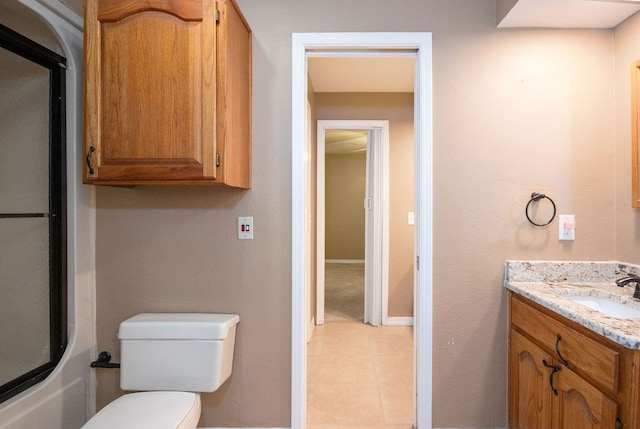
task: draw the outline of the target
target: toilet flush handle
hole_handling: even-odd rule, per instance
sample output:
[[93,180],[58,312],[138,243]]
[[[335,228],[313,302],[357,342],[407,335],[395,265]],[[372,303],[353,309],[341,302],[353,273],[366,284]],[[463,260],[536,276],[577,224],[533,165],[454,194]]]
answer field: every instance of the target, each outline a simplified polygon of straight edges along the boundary
[[111,354],[106,351],[102,351],[99,355],[97,360],[91,363],[90,366],[93,368],[120,368],[120,363],[111,363]]

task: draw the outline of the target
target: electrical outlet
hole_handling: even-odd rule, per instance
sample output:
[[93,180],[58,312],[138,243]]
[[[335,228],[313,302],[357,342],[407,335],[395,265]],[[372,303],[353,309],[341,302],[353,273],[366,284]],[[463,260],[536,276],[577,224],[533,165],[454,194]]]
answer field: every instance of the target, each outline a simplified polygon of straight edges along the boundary
[[575,240],[575,215],[559,215],[559,240]]

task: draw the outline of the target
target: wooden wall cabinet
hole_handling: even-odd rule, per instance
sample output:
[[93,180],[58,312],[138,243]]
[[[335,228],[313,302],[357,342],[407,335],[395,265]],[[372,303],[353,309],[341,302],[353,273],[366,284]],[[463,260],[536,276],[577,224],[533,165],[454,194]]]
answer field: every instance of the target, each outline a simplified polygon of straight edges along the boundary
[[222,184],[242,188],[251,188],[251,31],[234,0],[85,0],[84,93],[84,147],[85,151],[84,182],[90,184],[127,186],[149,184]]
[[631,150],[632,172],[632,207],[640,209],[640,128],[640,60],[632,64],[631,75],[631,112],[632,134]]
[[510,291],[509,296],[510,313],[508,386],[509,390],[509,427],[524,429],[635,429],[640,427],[640,375],[638,371],[640,351],[625,348]]

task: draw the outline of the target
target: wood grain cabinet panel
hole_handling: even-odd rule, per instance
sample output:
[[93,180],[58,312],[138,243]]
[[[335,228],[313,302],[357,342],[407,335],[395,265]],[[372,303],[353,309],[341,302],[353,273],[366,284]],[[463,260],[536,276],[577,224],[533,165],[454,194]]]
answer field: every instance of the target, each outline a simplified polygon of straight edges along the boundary
[[618,406],[616,402],[568,369],[563,368],[557,374],[557,416],[554,422],[557,429],[575,429],[579,428],[600,429],[615,429],[616,425]]
[[545,349],[552,353],[563,365],[587,378],[607,391],[613,393],[617,392],[619,376],[619,352],[606,346],[567,326],[555,319],[518,300],[514,300],[512,307],[512,324],[522,331],[537,339]]
[[549,387],[549,375],[543,362],[552,362],[552,357],[514,329],[510,332],[509,371],[509,378],[518,388],[512,391],[509,413],[509,424],[511,428],[548,429],[551,420],[552,400],[552,391]]
[[628,349],[601,336],[519,295],[509,292],[509,336],[508,397],[509,427],[521,429],[636,429],[640,428],[640,351]]
[[[167,0],[85,0],[85,45],[84,128],[86,163],[84,170],[84,183],[127,186],[146,184],[222,184],[244,188],[251,188],[251,31],[233,0],[182,0],[178,2]],[[230,54],[229,45],[236,49]]]

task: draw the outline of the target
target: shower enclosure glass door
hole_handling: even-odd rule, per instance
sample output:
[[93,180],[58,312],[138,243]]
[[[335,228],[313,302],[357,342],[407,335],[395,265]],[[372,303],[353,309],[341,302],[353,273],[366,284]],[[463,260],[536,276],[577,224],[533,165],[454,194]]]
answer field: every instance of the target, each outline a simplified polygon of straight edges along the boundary
[[66,244],[64,121],[64,58],[5,27],[0,26],[0,297],[0,403],[42,380],[51,372],[61,357],[66,343]]

